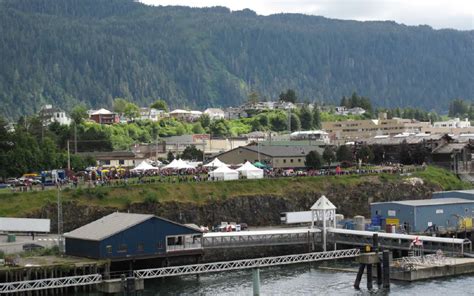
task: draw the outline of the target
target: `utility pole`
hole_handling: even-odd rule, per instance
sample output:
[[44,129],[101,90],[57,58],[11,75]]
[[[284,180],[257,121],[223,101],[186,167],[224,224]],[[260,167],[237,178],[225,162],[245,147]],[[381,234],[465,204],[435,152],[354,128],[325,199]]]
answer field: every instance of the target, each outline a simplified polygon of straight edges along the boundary
[[77,124],[75,121],[74,126],[74,153],[77,154]]
[[70,152],[70,142],[71,141],[67,140],[67,168],[69,172],[71,168]]
[[155,159],[156,157],[155,161],[157,166],[158,164],[158,134],[156,134],[155,141],[155,154],[156,152]]
[[289,107],[288,112],[288,130],[291,135],[291,110]]
[[60,253],[63,253],[64,251],[63,245],[64,246],[62,235],[63,231],[63,222],[62,203],[60,197],[60,193],[61,189],[58,185],[57,198],[57,223],[58,241],[58,245]]

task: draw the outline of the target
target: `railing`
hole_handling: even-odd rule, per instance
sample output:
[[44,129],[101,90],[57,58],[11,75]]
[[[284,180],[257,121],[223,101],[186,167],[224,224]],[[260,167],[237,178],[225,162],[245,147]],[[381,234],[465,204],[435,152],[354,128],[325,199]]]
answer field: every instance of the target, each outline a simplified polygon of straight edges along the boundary
[[78,286],[83,286],[97,284],[102,282],[102,275],[98,274],[92,274],[88,275],[74,276],[68,277],[54,278],[23,281],[3,283],[0,283],[0,294],[29,291],[71,287]]
[[190,250],[194,250],[203,248],[201,243],[190,243],[192,244],[178,245],[168,245],[167,248],[167,252],[181,251]]
[[238,236],[204,236],[202,245],[204,249],[218,248],[241,247],[271,246],[282,245],[305,244],[312,243],[319,234],[319,233],[304,231],[300,233],[280,233],[258,234],[259,235],[249,234],[245,231],[241,231]]
[[145,279],[175,276],[189,275],[207,273],[256,268],[293,264],[335,259],[350,258],[358,256],[361,250],[357,249],[348,249],[334,251],[309,253],[303,254],[261,258],[212,263],[181,266],[150,269],[138,270],[134,271],[135,277]]

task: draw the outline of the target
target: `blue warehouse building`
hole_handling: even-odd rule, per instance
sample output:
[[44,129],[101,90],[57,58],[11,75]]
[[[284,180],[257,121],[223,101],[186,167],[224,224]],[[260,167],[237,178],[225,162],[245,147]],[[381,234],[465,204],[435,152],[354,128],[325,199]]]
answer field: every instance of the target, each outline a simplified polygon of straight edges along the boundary
[[371,203],[371,217],[378,217],[385,220],[387,224],[404,225],[408,225],[411,232],[423,232],[430,227],[435,227],[448,230],[457,228],[462,219],[467,218],[472,218],[474,211],[474,200],[469,200],[458,198],[442,198],[438,199],[411,200]]
[[182,254],[187,255],[198,254],[202,252],[202,232],[198,229],[180,224],[169,220],[151,215],[142,214],[120,213],[116,212],[74,230],[64,235],[67,255],[92,258],[97,259],[109,259],[118,261],[122,260],[173,256]]

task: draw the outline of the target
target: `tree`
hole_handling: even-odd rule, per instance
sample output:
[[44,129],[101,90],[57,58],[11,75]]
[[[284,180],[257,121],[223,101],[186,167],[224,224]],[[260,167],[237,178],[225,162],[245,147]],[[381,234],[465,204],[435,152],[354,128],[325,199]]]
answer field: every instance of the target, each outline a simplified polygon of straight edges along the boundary
[[198,149],[197,149],[195,145],[191,145],[186,147],[181,155],[182,160],[183,159],[190,160],[202,160],[203,158],[203,151]]
[[371,162],[373,160],[374,156],[374,155],[371,149],[368,145],[364,144],[357,150],[356,155],[357,160],[362,161],[362,162],[367,164]]
[[200,122],[202,127],[204,128],[208,128],[209,127],[211,123],[211,119],[209,115],[207,114],[203,114],[199,119]]
[[163,111],[167,112],[169,111],[168,106],[166,102],[167,101],[161,100],[163,99],[159,99],[154,102],[154,103],[150,105],[150,108],[153,108],[159,110],[165,110]]
[[128,102],[127,102],[124,109],[123,114],[128,118],[132,120],[140,116],[140,113],[139,108],[136,104]]
[[340,145],[342,146],[339,146],[336,152],[336,157],[339,162],[352,162],[353,158],[352,153],[348,146],[344,145]]
[[452,101],[451,102],[449,106],[449,116],[452,117],[464,117],[468,115],[469,111],[469,106],[464,100],[460,99],[456,99]]
[[287,89],[287,91],[285,92],[280,93],[279,97],[280,101],[287,102],[295,103],[297,102],[297,98],[296,93],[293,89]]
[[258,92],[254,91],[253,91],[249,93],[247,100],[248,103],[252,105],[257,104],[260,100],[260,96]]
[[377,144],[373,145],[372,146],[372,150],[374,155],[373,162],[376,164],[382,164],[385,160],[385,151],[383,145]]
[[296,114],[292,113],[290,118],[291,130],[292,131],[297,131],[301,129],[301,125],[299,117]]
[[287,122],[288,122],[286,113],[279,112],[271,115],[270,120],[271,129],[274,131],[279,131],[279,132],[287,130],[288,126]]
[[412,164],[413,162],[408,144],[407,145],[406,141],[404,141],[400,144],[399,149],[399,160],[401,164],[408,165]]
[[209,128],[212,135],[216,136],[220,136],[223,137],[228,136],[231,134],[230,127],[228,122],[222,119],[220,119],[212,122]]
[[311,130],[313,127],[313,117],[310,110],[309,109],[305,104],[301,109],[300,112],[300,116],[301,126],[302,130]]
[[336,157],[335,156],[334,150],[332,146],[326,145],[324,149],[322,157],[327,164],[329,168],[330,167],[332,162],[334,161]]
[[200,122],[196,122],[193,126],[192,131],[195,134],[204,134],[205,132],[205,131]]
[[86,107],[83,105],[77,105],[71,110],[71,114],[70,115],[75,124],[79,124],[83,122],[83,120],[87,118],[88,116]]
[[310,151],[306,156],[305,162],[305,166],[312,169],[320,169],[322,166],[323,161],[320,154],[316,151]]
[[430,154],[428,150],[425,148],[423,144],[418,144],[414,147],[412,161],[414,164],[421,165],[426,162]]
[[175,158],[172,152],[170,150],[167,154],[167,160],[168,162],[172,162]]
[[123,114],[127,105],[127,103],[129,102],[122,98],[115,98],[113,102],[113,108],[114,112],[118,113],[119,114]]
[[315,105],[313,112],[313,127],[316,129],[321,129],[321,115],[319,110]]

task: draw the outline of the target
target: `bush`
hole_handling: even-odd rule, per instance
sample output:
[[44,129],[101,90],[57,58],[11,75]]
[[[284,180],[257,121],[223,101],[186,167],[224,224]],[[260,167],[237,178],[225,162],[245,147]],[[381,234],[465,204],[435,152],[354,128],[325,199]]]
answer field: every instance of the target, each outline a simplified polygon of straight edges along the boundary
[[157,202],[158,201],[157,197],[154,193],[150,192],[147,192],[144,196],[144,202],[147,204],[153,204]]

